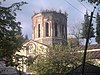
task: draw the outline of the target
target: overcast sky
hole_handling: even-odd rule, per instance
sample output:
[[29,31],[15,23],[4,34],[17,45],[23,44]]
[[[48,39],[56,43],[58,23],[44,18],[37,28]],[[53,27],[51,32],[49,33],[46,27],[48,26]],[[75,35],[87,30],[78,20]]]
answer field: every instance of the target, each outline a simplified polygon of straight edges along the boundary
[[82,2],[82,4],[77,0],[8,0],[4,3],[3,4],[4,6],[8,5],[8,6],[13,3],[16,2],[25,1],[29,3],[21,7],[22,9],[22,11],[17,11],[17,21],[20,21],[21,23],[21,25],[23,29],[22,28],[23,35],[26,35],[26,33],[31,40],[32,36],[32,22],[31,18],[34,13],[35,12],[39,12],[41,10],[49,9],[53,9],[58,10],[56,11],[62,10],[62,12],[66,11],[68,14],[68,32],[71,33],[71,30],[74,25],[82,26],[81,25],[82,21],[83,22],[85,11],[86,13],[86,8],[89,10],[91,10],[87,12],[91,13],[89,12],[93,10],[93,6],[88,3],[84,2]]

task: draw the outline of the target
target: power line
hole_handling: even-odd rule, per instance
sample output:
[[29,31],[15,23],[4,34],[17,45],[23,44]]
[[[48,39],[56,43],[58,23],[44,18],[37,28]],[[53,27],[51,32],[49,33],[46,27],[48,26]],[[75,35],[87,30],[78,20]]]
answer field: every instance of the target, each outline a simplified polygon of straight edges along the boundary
[[[86,7],[86,10],[91,11],[89,12],[93,12],[83,4],[82,3],[81,1],[77,0],[85,9]],[[93,7],[96,7],[94,6],[90,5]]]
[[64,1],[66,2],[70,5],[75,9],[81,13],[84,14],[84,13],[75,7],[70,3],[66,0]]
[[[66,2],[79,12],[84,15],[84,13],[78,9],[66,0],[64,1]],[[93,20],[95,23],[97,22]],[[84,7],[86,8],[85,5]],[[82,3],[82,5],[83,5],[83,4]],[[90,12],[91,12],[91,11],[90,10]]]
[[92,11],[88,8],[78,0],[77,0],[85,9],[86,7],[86,10],[90,11],[90,12]]

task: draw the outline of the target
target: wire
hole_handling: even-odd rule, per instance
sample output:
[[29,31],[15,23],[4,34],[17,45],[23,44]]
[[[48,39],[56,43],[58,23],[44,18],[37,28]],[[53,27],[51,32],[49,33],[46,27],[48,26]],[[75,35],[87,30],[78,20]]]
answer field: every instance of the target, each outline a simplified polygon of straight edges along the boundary
[[84,13],[75,7],[70,3],[66,0],[64,1],[66,2],[70,5],[75,9],[81,13],[84,14]]
[[[85,9],[86,7],[86,10],[91,11],[89,12],[93,12],[83,4],[82,3],[81,1],[77,0]],[[94,5],[93,7],[95,7]],[[92,6],[92,5],[91,4],[91,6]],[[94,14],[95,14],[95,13],[94,12]]]
[[[84,15],[84,13],[75,7],[70,3],[66,0],[64,1],[66,2],[70,5],[75,9]],[[86,8],[83,4],[82,5]],[[95,22],[97,21],[92,20]],[[90,12],[91,12],[91,11],[90,10]]]
[[87,8],[85,9],[91,12],[91,10],[89,9],[83,4],[78,0],[77,1],[85,8]]

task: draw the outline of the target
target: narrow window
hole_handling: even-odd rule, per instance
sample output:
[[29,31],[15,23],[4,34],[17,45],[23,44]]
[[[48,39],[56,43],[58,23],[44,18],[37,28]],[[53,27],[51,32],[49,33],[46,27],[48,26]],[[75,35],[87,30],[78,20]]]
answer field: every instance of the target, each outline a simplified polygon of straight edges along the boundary
[[63,24],[62,27],[62,37],[65,38],[65,29]]
[[55,23],[55,35],[57,38],[57,23]]
[[38,24],[38,37],[40,37],[40,24]]
[[46,36],[49,36],[49,25],[50,24],[46,23]]
[[62,25],[62,37],[64,34],[64,25]]

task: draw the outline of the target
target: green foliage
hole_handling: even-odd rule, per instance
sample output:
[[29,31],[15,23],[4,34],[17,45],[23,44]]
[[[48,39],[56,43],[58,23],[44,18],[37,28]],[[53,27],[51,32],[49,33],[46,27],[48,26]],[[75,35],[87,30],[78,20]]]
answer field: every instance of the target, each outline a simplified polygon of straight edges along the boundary
[[[86,14],[84,17],[85,20],[83,24],[82,25],[82,34],[81,32],[82,38],[87,38],[89,25],[89,20],[90,22],[87,11]],[[96,37],[94,35],[94,31],[93,24],[91,24],[89,36],[89,38],[94,37]]]
[[88,1],[89,3],[93,3],[100,4],[100,0],[80,0],[83,1]]
[[77,53],[77,50],[80,50],[77,48],[73,48],[75,49],[68,47],[64,47],[60,45],[56,45],[52,47],[49,47],[47,50],[47,55],[42,55],[38,56],[38,57],[34,63],[29,66],[31,67],[29,67],[31,71],[35,71],[37,74],[38,75],[56,75],[54,74],[59,75],[64,75],[68,73],[69,71],[73,69],[80,64],[81,64],[82,56],[82,54],[81,53]]
[[[25,62],[25,64],[27,63],[23,60],[27,59],[27,57],[23,55],[21,55],[17,54],[13,56],[14,62],[13,60],[13,65],[17,67],[19,67],[21,63],[24,64]],[[21,67],[22,67],[22,66],[21,65]]]
[[15,50],[19,50],[21,47],[23,41],[23,37],[21,31],[20,23],[21,25],[21,23],[16,21],[16,12],[14,11],[19,10],[20,10],[20,6],[23,6],[21,5],[26,4],[26,2],[18,2],[20,3],[15,3],[8,7],[5,7],[0,5],[0,58],[6,58],[8,66],[9,65],[11,65],[12,61],[13,54],[17,51]]
[[96,24],[96,41],[99,45],[100,43],[100,17],[99,13],[97,13]]

